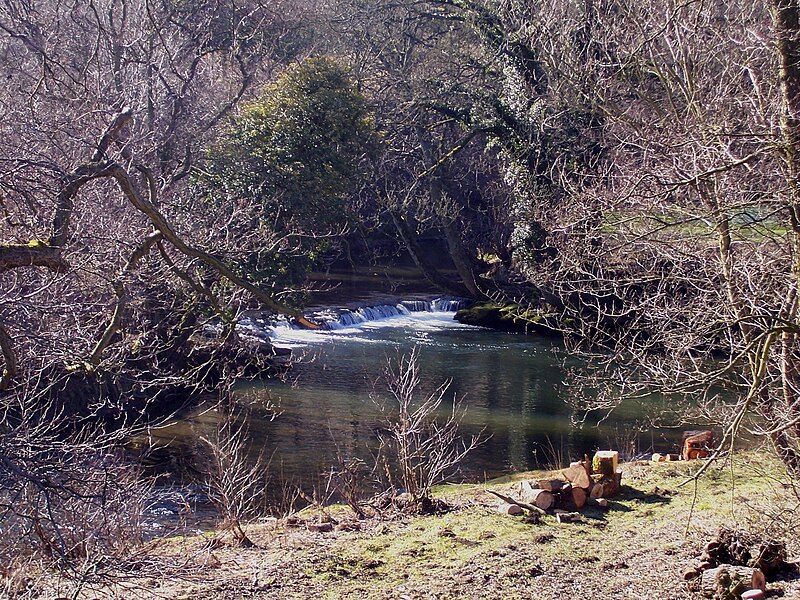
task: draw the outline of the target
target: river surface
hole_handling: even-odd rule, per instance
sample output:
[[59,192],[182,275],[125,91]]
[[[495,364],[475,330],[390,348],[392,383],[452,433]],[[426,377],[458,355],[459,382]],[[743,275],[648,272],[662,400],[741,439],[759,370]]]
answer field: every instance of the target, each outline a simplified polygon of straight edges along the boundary
[[[450,382],[443,410],[448,411],[453,398],[460,399],[465,409],[461,428],[465,436],[482,435],[485,441],[465,459],[455,479],[487,479],[510,471],[548,466],[555,461],[573,460],[599,448],[614,448],[626,455],[638,452],[676,450],[679,432],[647,432],[636,435],[640,414],[630,410],[618,412],[600,426],[576,426],[568,400],[574,394],[564,377],[571,360],[558,340],[496,331],[459,324],[450,310],[431,310],[401,310],[400,314],[368,313],[340,319],[332,330],[312,332],[279,327],[271,333],[277,345],[291,348],[298,362],[292,366],[286,381],[275,380],[241,383],[237,394],[249,407],[249,433],[255,450],[272,459],[271,470],[284,480],[299,481],[310,487],[323,485],[325,473],[342,457],[356,456],[371,461],[384,420],[379,406],[388,401],[384,376],[387,364],[417,348],[419,354],[420,394],[429,393],[444,382]],[[160,440],[185,445],[214,429],[219,416],[214,410],[200,409],[180,424],[156,433]]]

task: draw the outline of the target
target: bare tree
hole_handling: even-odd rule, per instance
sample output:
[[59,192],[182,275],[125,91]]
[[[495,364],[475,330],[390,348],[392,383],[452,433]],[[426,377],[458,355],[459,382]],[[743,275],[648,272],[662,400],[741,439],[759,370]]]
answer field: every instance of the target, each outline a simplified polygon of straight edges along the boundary
[[270,478],[269,463],[263,456],[263,451],[254,455],[249,439],[247,423],[239,412],[235,410],[225,413],[212,436],[200,438],[208,455],[207,461],[199,467],[205,473],[211,500],[217,508],[222,518],[222,529],[231,531],[237,543],[243,546],[252,546],[253,542],[247,537],[244,526],[247,521],[261,515],[267,504]]
[[265,280],[255,282],[239,264],[237,249],[282,244],[269,231],[250,229],[245,236],[236,226],[252,218],[253,206],[210,207],[192,196],[190,172],[224,120],[244,97],[305,48],[304,34],[289,5],[243,2],[182,5],[146,0],[115,0],[101,3],[0,2],[0,71],[6,83],[0,95],[0,344],[3,365],[0,380],[0,475],[3,491],[1,522],[19,534],[9,552],[33,551],[54,556],[63,569],[93,565],[94,548],[114,545],[114,519],[127,528],[122,503],[136,501],[136,487],[124,485],[119,449],[126,436],[153,419],[164,418],[203,391],[225,392],[236,376],[256,365],[268,366],[272,352],[268,344],[247,344],[236,333],[237,316],[248,304],[302,318]]
[[567,164],[554,164],[552,170],[569,202],[559,204],[531,202],[522,214],[521,228],[545,222],[547,254],[523,235],[516,239],[516,264],[541,291],[549,308],[561,311],[568,342],[591,361],[580,375],[589,390],[581,405],[604,415],[625,400],[646,403],[655,417],[674,423],[687,419],[719,423],[728,445],[744,427],[771,440],[789,468],[798,471],[797,329],[796,124],[796,2],[776,2],[769,7],[740,3],[635,4],[626,2],[552,3],[531,21],[530,40],[537,45],[548,71],[551,94],[571,101],[574,108],[589,105],[602,121],[600,127],[581,126],[601,147],[593,169],[579,174]]
[[384,413],[384,433],[380,434],[381,446],[379,456],[392,485],[401,487],[411,495],[413,501],[423,507],[430,503],[431,488],[453,474],[466,455],[483,442],[481,433],[466,438],[461,436],[459,431],[465,408],[462,402],[455,397],[449,407],[444,406],[450,382],[443,383],[431,393],[420,398],[420,375],[418,366],[419,352],[415,346],[410,355],[399,357],[397,361],[387,367],[386,374],[387,389],[392,397],[392,403],[385,403],[376,398],[375,401]]

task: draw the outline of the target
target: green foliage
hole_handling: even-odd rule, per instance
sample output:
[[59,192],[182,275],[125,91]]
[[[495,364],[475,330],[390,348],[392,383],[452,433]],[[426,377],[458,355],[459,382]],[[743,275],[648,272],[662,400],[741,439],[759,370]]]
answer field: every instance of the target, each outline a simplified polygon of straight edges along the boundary
[[212,196],[256,200],[263,205],[266,219],[279,232],[325,233],[328,229],[343,225],[347,219],[346,201],[362,175],[364,160],[374,143],[374,123],[367,101],[354,84],[347,70],[329,57],[308,58],[287,71],[264,90],[260,98],[244,106],[234,122],[222,145],[211,153],[211,169],[202,177]]

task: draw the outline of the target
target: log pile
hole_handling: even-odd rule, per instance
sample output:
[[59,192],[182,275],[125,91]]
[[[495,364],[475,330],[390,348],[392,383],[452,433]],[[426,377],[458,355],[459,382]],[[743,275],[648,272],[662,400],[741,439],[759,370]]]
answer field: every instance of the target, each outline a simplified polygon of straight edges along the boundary
[[745,532],[728,529],[723,529],[718,532],[716,539],[707,544],[698,564],[686,571],[684,576],[690,583],[691,588],[710,598],[754,598],[763,597],[768,578],[789,567],[785,544],[775,540],[766,540]]
[[522,481],[517,491],[518,501],[491,491],[506,503],[498,510],[512,515],[507,505],[511,503],[530,511],[532,509],[540,515],[551,513],[558,517],[559,522],[571,522],[579,519],[576,512],[588,505],[604,508],[608,507],[607,497],[612,496],[619,492],[621,479],[621,470],[618,466],[618,453],[614,451],[601,451],[596,453],[591,462],[587,456],[582,460],[571,463],[569,467],[561,471],[554,478]]
[[682,460],[694,460],[708,458],[714,452],[714,433],[710,430],[691,430],[689,431],[684,431],[682,435],[681,449],[680,454],[667,453],[669,454],[655,453],[652,456],[652,462],[668,462]]
[[684,431],[682,437],[682,447],[681,458],[684,460],[692,460],[706,458],[711,454],[714,441],[714,435],[712,431],[708,430],[697,430],[695,431]]

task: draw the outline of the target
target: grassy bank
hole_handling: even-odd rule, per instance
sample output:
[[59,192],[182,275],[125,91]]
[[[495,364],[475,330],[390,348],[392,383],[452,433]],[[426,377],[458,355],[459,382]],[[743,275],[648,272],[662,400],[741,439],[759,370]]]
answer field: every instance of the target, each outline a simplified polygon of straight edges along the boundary
[[[451,599],[462,598],[595,598],[683,599],[696,597],[683,579],[684,570],[697,563],[702,548],[721,526],[741,528],[787,541],[790,557],[799,555],[794,530],[797,499],[779,464],[762,453],[750,451],[713,465],[699,481],[681,485],[701,463],[624,463],[623,489],[606,510],[586,507],[580,523],[559,524],[550,516],[537,525],[496,511],[499,501],[486,490],[513,493],[520,479],[542,477],[544,473],[528,473],[480,484],[443,486],[436,493],[453,509],[441,514],[412,516],[388,511],[382,517],[355,522],[346,506],[308,509],[296,516],[299,528],[284,521],[253,524],[247,529],[255,548],[237,548],[223,535],[171,538],[152,542],[142,549],[150,571],[125,574],[112,588],[86,590],[78,597],[161,598],[376,598]],[[790,580],[769,583],[773,594],[800,598],[800,583]],[[313,524],[332,519],[339,524],[332,532],[315,533]]]

